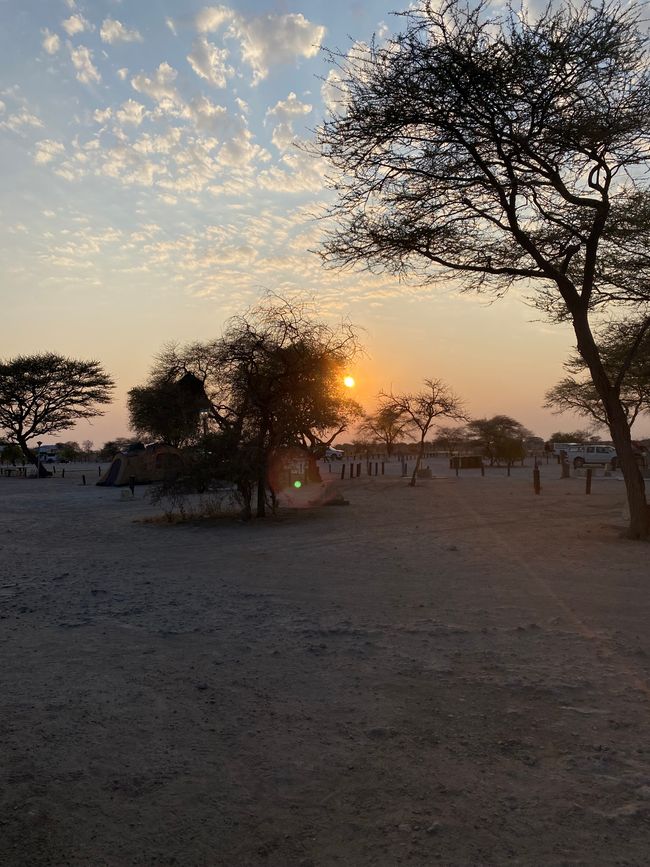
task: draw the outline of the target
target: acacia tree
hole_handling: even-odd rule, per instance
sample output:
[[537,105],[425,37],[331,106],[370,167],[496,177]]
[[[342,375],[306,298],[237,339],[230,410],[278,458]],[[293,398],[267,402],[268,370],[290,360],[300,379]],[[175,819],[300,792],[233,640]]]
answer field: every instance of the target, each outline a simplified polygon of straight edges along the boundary
[[591,429],[581,429],[570,432],[558,431],[551,434],[547,442],[551,444],[556,443],[582,443],[597,442],[598,438]]
[[478,442],[482,450],[482,454],[490,460],[490,465],[505,460],[509,465],[515,460],[522,460],[525,456],[524,439],[532,434],[523,425],[510,417],[505,415],[498,415],[491,418],[475,419],[469,422],[466,429],[469,435]]
[[382,406],[375,413],[366,415],[358,429],[361,438],[367,437],[375,442],[385,444],[386,452],[389,457],[393,454],[395,444],[403,432],[406,426],[406,419],[401,413],[390,406]]
[[6,431],[8,439],[18,444],[27,460],[36,465],[37,456],[29,447],[29,443],[45,435],[69,429],[79,420],[92,418],[103,415],[102,406],[110,402],[114,384],[99,362],[74,359],[51,353],[22,355],[0,363],[0,427]]
[[435,441],[435,445],[445,450],[450,457],[456,451],[467,442],[467,434],[465,426],[438,426]]
[[[641,413],[650,413],[650,320],[634,321],[625,321],[614,324],[603,330],[599,343],[600,356],[611,380],[619,384],[621,403],[630,429]],[[545,404],[546,408],[554,408],[557,413],[572,411],[587,418],[598,428],[609,427],[607,409],[590,378],[583,358],[577,352],[566,362],[565,369],[570,373],[545,394]]]
[[404,428],[418,443],[417,457],[409,485],[414,487],[424,454],[426,437],[438,418],[447,418],[457,420],[466,420],[461,400],[439,379],[425,379],[424,388],[417,392],[400,394],[380,393],[380,409],[391,412],[404,420]]
[[248,313],[230,320],[222,337],[207,343],[197,343],[184,347],[168,347],[159,358],[159,373],[171,377],[190,373],[200,381],[207,403],[206,420],[209,427],[209,450],[213,457],[213,471],[237,484],[244,506],[244,516],[250,516],[252,495],[257,491],[256,515],[261,518],[265,513],[267,492],[274,464],[283,450],[300,447],[313,459],[361,414],[361,409],[343,388],[343,373],[350,360],[359,350],[356,334],[349,322],[335,328],[313,319],[305,306],[271,296]]
[[128,393],[127,402],[131,428],[141,437],[157,439],[178,448],[196,441],[201,435],[201,415],[209,410],[210,404],[205,394],[203,384],[194,374],[187,372],[179,375],[174,366],[168,367],[168,360],[163,353],[155,364],[148,381],[145,385],[132,388]]
[[354,48],[348,56],[332,54],[340,82],[340,105],[318,133],[318,150],[336,170],[331,182],[338,195],[330,213],[335,225],[323,247],[324,260],[337,267],[360,265],[432,282],[453,272],[465,287],[500,295],[517,281],[527,285],[532,302],[554,319],[572,322],[578,349],[606,411],[610,431],[621,461],[630,509],[630,536],[648,536],[648,516],[643,479],[635,462],[619,382],[608,374],[591,327],[600,310],[638,307],[647,318],[650,295],[650,182],[647,172],[650,99],[647,40],[641,26],[639,6],[550,4],[535,21],[519,8],[490,21],[485,2],[473,8],[459,0],[441,3],[422,2],[405,13],[405,31],[388,43]]

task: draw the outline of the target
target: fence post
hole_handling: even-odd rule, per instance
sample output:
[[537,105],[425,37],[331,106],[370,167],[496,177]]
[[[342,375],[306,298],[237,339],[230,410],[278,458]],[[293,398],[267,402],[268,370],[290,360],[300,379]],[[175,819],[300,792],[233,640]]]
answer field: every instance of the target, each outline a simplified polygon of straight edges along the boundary
[[86,478],[85,474],[83,475],[82,476],[82,483],[85,487],[86,483]]
[[588,496],[591,494],[592,474],[592,468],[588,466],[586,473],[586,488],[585,492]]
[[346,465],[344,464],[342,464],[341,473],[341,480],[344,480],[345,478],[345,469]]
[[385,464],[383,460],[381,463],[381,474],[384,475],[385,473]]
[[533,471],[533,475],[534,491],[536,495],[540,494],[541,487],[540,478],[540,473],[539,469],[536,464]]

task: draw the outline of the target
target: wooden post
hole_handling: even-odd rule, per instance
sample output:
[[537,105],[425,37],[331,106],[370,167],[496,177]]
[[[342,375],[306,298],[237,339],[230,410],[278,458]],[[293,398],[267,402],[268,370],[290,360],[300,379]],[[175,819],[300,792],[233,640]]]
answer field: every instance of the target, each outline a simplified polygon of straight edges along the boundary
[[384,475],[385,473],[385,463],[383,460],[381,463],[381,474]]
[[534,490],[536,495],[539,495],[541,490],[540,477],[540,473],[539,468],[535,465],[533,472],[533,476]]
[[85,474],[83,475],[82,476],[82,483],[85,487],[86,483],[86,478]]
[[356,472],[356,476],[360,478],[362,465],[360,461],[357,465]]
[[511,463],[509,460],[507,463],[507,476],[510,477],[511,473]]
[[378,464],[379,463],[375,462],[375,476],[379,475],[378,474]]
[[591,467],[588,467],[586,473],[586,488],[585,493],[590,496],[591,492],[592,474],[593,471]]
[[133,496],[134,496],[134,492],[136,479],[135,476],[130,476],[129,479],[129,487]]
[[62,468],[62,472],[61,475],[63,479],[65,476],[65,468]]
[[344,480],[345,478],[345,471],[346,465],[344,464],[342,464],[341,473],[341,480]]

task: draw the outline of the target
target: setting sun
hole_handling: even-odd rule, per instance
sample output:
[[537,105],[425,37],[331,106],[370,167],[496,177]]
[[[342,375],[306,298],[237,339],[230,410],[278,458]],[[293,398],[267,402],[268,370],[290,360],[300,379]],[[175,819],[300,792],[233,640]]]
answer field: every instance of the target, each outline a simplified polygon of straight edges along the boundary
[[343,381],[345,386],[348,388],[353,388],[355,385],[355,380],[352,376],[348,375],[346,376],[345,376]]

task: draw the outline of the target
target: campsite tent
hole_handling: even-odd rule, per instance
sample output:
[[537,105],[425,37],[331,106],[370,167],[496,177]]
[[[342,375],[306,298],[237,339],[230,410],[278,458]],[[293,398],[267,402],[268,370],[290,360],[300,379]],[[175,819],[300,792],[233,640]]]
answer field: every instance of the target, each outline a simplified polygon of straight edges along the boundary
[[158,443],[145,446],[139,444],[117,454],[106,472],[102,476],[96,484],[102,486],[120,486],[129,484],[132,476],[137,484],[149,483],[176,477],[182,471],[183,463],[182,456],[179,450],[165,444]]

